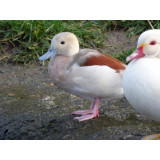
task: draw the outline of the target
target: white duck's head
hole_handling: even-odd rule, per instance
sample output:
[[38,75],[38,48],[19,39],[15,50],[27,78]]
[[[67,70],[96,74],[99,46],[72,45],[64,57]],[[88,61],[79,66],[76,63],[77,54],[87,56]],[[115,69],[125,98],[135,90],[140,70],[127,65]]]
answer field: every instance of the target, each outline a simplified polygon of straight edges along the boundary
[[128,56],[126,60],[127,62],[132,60],[146,56],[147,57],[158,57],[156,56],[160,55],[160,31],[159,29],[155,29],[153,30],[149,30],[142,33],[138,39],[137,46],[137,48],[129,57]]
[[53,56],[58,54],[66,56],[72,56],[79,52],[79,43],[77,38],[73,33],[67,32],[61,32],[54,36],[51,42],[51,44],[50,48],[47,53],[46,53],[42,56],[38,58],[40,59],[38,60],[43,61]]

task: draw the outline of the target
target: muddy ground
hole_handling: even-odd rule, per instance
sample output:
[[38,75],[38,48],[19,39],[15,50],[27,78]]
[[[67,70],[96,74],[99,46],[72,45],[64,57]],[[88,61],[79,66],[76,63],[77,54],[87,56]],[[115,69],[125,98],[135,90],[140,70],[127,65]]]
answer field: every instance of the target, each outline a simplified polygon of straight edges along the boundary
[[[98,118],[79,123],[79,122],[73,120],[74,116],[70,113],[79,109],[88,109],[90,106],[90,102],[85,101],[60,89],[51,83],[48,76],[47,65],[43,66],[41,64],[37,65],[14,65],[6,63],[1,63],[0,66],[0,139],[23,139],[27,140],[40,139],[40,140],[47,139],[54,140],[56,139],[61,140],[65,139],[78,140],[89,140],[93,139],[108,140],[112,139],[113,140],[140,139],[149,134],[159,133],[160,129],[160,123],[149,120],[143,116],[135,112],[126,100],[125,98],[118,100],[108,101],[102,101],[99,108],[100,117]],[[114,46],[114,44],[118,45],[117,50],[124,42],[123,47],[125,46],[123,34],[117,32],[111,34],[109,39],[107,41],[109,45],[109,42]],[[137,36],[127,45],[131,48],[136,45]],[[111,47],[110,50],[116,50],[116,47]],[[120,37],[115,39],[115,35]]]

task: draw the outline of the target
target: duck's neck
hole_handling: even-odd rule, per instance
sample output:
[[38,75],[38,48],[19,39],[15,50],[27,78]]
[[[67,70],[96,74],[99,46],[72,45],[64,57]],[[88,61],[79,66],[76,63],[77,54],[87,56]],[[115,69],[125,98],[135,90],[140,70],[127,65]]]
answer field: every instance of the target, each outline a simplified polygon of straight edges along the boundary
[[52,66],[53,65],[59,68],[60,69],[64,69],[68,68],[68,67],[70,64],[72,60],[72,57],[60,55],[58,55],[54,57],[51,59]]
[[65,77],[68,70],[72,64],[73,58],[74,57],[60,55],[56,55],[54,58],[53,56],[51,60],[50,60],[48,68],[49,74],[52,80],[53,80],[57,81],[55,82],[60,81],[58,82],[62,81]]

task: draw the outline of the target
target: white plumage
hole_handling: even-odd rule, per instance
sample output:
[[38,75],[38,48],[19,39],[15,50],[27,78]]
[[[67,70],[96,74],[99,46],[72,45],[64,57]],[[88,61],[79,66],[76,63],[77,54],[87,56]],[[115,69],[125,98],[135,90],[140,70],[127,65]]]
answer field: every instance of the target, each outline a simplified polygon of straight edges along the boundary
[[[60,87],[64,90],[68,92],[76,95],[84,99],[93,101],[96,97],[98,97],[102,99],[104,98],[110,100],[110,99],[119,98],[123,97],[123,91],[121,83],[122,83],[122,75],[124,71],[119,72],[121,73],[115,73],[117,72],[113,69],[107,66],[100,66],[96,65],[90,66],[79,66],[76,62],[69,68],[67,68],[70,58],[66,58],[62,66],[60,62],[62,58],[63,57],[54,57],[54,60],[49,63],[49,67],[48,68],[50,77],[56,85]],[[58,78],[62,76],[63,74],[63,78]],[[59,67],[58,66],[60,65],[60,69],[58,69]]]
[[[136,51],[129,56],[126,60],[128,61],[132,60],[133,61],[129,64],[124,72],[122,83],[122,85],[124,92],[125,96],[130,103],[138,112],[143,114],[154,120],[160,121],[160,30],[149,30],[141,34],[138,40],[137,47]],[[158,139],[160,138],[160,134],[156,134],[154,135],[148,136],[143,139]]]
[[145,115],[146,115],[152,119],[156,120],[160,120],[160,59],[158,58],[152,58],[144,57],[139,59],[138,59],[131,62],[126,69],[124,73],[122,84],[122,86],[124,90],[125,96],[132,106],[139,112]]

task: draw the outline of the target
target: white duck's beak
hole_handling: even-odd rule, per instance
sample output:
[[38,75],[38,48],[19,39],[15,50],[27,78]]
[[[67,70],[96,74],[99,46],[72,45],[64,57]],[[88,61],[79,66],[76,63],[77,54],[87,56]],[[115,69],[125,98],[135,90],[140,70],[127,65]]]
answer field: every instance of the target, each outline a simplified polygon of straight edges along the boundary
[[137,48],[131,55],[127,57],[126,62],[128,62],[135,59],[142,57],[146,56],[145,55],[143,52],[143,49],[145,45],[145,43],[143,43],[138,47]]
[[50,48],[48,51],[48,52],[45,53],[45,54],[38,58],[41,62],[42,61],[46,60],[55,55],[56,55],[56,50],[55,52],[54,48]]

